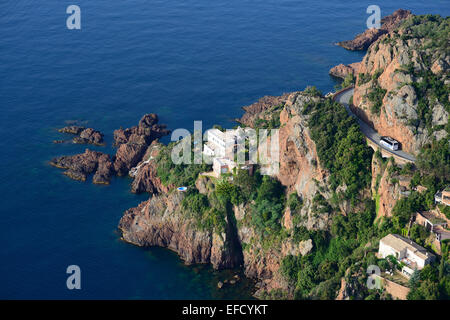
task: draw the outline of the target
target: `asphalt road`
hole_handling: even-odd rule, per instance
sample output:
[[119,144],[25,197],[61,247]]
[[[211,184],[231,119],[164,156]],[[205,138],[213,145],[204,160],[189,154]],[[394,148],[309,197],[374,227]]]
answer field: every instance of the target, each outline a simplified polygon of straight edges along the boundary
[[344,105],[348,113],[355,118],[358,122],[360,126],[361,130],[366,137],[376,144],[382,149],[390,153],[407,160],[415,162],[416,158],[412,155],[405,152],[401,150],[394,151],[387,148],[379,144],[380,139],[380,135],[366,123],[355,115],[351,110],[348,104],[351,96],[352,96],[355,89],[351,88],[342,92],[335,96],[335,100],[340,103]]

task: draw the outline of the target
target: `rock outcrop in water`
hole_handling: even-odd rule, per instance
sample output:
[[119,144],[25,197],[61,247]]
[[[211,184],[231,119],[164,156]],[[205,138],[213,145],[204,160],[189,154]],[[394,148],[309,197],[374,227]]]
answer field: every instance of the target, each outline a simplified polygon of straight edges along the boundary
[[411,15],[411,12],[408,10],[399,9],[390,15],[385,17],[381,21],[381,25],[380,29],[371,28],[358,35],[352,40],[345,41],[339,42],[337,44],[349,50],[365,50],[374,42],[381,36],[390,32],[399,26],[400,23]]
[[64,133],[76,135],[79,135],[85,128],[85,127],[73,125],[69,126],[67,126],[57,130],[60,131],[58,132]]
[[109,155],[99,152],[93,151],[86,149],[84,153],[71,156],[56,157],[50,161],[50,165],[67,170],[62,173],[75,180],[86,181],[88,175],[95,173],[93,179],[93,183],[100,184],[109,184],[113,172],[112,167],[112,162]]
[[[100,152],[92,151],[87,149],[84,153],[71,156],[63,156],[54,158],[50,161],[50,165],[67,170],[63,173],[75,180],[86,181],[88,175],[94,173],[93,182],[97,184],[109,184],[111,177],[115,174],[120,176],[127,175],[130,169],[138,164],[143,158],[151,143],[170,133],[166,126],[158,124],[158,118],[156,114],[147,114],[142,117],[138,125],[128,129],[119,129],[114,132],[114,137],[115,145],[119,147],[114,158],[108,155]],[[78,126],[68,126],[59,130],[60,132],[78,135],[73,140],[74,143],[88,143],[98,145],[103,145],[103,134],[91,128],[86,128]],[[154,173],[155,168],[145,167],[138,179],[134,182],[132,187],[133,191],[137,193],[145,191],[153,193],[158,190],[157,178],[155,177],[156,188],[149,180]],[[165,190],[161,185],[160,188]],[[143,174],[147,171],[147,175]]]
[[351,74],[356,77],[358,73],[360,62],[356,62],[348,65],[340,64],[330,69],[329,74],[335,77],[344,79],[347,75]]
[[87,128],[82,131],[81,132],[78,137],[74,137],[72,141],[75,143],[82,144],[104,145],[103,137],[104,135],[100,132],[91,128]]
[[[81,144],[105,145],[103,139],[104,135],[99,131],[95,130],[92,128],[86,128],[81,126],[71,125],[72,126],[67,126],[58,130],[59,132],[64,133],[76,135],[77,136],[72,139],[72,143]],[[60,143],[64,141],[58,140],[54,143]]]

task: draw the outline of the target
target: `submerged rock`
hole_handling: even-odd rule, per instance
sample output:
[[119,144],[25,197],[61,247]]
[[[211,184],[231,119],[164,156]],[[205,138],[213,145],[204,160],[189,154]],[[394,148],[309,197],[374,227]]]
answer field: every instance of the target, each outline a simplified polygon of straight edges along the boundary
[[[76,135],[72,140],[73,143],[80,144],[86,144],[103,145],[103,137],[104,135],[100,132],[91,128],[86,128],[82,126],[70,125],[72,126],[67,126],[58,130],[59,132],[64,133]],[[55,140],[54,143],[62,143],[64,140]]]
[[85,127],[73,125],[69,126],[67,126],[63,128],[57,130],[62,133],[66,133],[70,134],[79,135],[85,128]]

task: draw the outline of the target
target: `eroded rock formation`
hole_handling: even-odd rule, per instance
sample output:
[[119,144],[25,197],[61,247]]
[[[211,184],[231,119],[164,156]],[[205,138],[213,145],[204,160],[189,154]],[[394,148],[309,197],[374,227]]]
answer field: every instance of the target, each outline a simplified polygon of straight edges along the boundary
[[[381,135],[391,136],[401,142],[403,150],[414,155],[419,153],[421,147],[430,142],[433,137],[440,139],[445,138],[447,134],[443,125],[448,123],[448,112],[443,105],[443,101],[434,94],[424,93],[420,87],[444,87],[449,85],[448,74],[450,62],[450,56],[446,49],[438,46],[433,49],[428,48],[433,40],[419,37],[411,33],[410,28],[401,28],[385,35],[371,45],[359,68],[353,99],[353,103],[356,107],[355,112],[375,129]],[[437,66],[433,70],[430,66]]]
[[73,179],[82,181],[86,181],[88,175],[94,173],[93,183],[100,184],[109,184],[113,172],[112,167],[112,162],[109,155],[99,152],[86,149],[84,153],[71,156],[63,156],[54,158],[50,162],[51,165],[59,168],[66,169],[63,173]]
[[329,74],[335,77],[344,79],[347,75],[351,74],[356,77],[358,73],[360,64],[360,62],[354,62],[356,63],[348,64],[349,65],[340,64],[330,69]]
[[187,264],[198,263],[211,263],[215,269],[232,268],[239,267],[242,263],[242,253],[232,245],[233,241],[230,238],[232,234],[229,229],[220,234],[211,231],[201,230],[183,209],[181,204],[185,194],[178,192],[173,192],[168,194],[156,195],[152,197],[147,201],[141,203],[138,207],[127,210],[120,221],[119,226],[122,232],[124,240],[139,246],[159,246],[168,248],[176,252]]

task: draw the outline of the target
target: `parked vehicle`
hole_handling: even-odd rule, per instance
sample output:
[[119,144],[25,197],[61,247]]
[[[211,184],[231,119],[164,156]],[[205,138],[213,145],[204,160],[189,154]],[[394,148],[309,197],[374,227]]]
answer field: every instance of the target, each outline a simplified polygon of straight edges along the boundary
[[388,148],[389,149],[394,151],[399,150],[399,142],[396,140],[390,137],[386,136],[382,136],[380,139],[380,144]]

